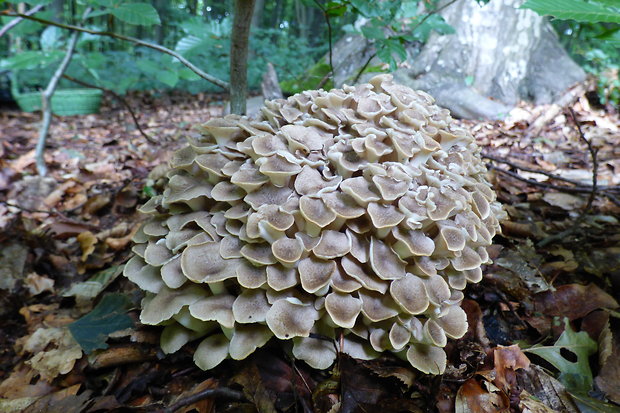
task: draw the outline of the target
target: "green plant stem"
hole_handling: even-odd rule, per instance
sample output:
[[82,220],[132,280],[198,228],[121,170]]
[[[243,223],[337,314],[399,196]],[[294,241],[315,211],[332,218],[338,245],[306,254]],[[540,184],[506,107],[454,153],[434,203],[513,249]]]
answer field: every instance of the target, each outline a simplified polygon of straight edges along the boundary
[[45,25],[53,26],[77,32],[87,33],[94,35],[105,36],[133,43],[137,45],[147,47],[169,55],[175,58],[199,76],[204,79],[224,89],[228,90],[230,86],[229,83],[215,77],[203,71],[179,54],[172,50],[158,44],[153,43],[141,40],[133,37],[121,35],[113,32],[92,30],[84,27],[59,23],[20,13],[12,13],[4,12],[1,14],[13,17],[19,17],[38,22]]

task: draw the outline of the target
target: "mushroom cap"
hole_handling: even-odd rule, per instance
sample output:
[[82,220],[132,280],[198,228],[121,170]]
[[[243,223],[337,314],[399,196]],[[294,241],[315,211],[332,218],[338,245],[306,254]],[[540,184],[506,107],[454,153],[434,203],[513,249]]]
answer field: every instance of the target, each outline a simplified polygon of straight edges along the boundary
[[316,368],[328,368],[337,357],[333,341],[314,338],[343,336],[343,351],[364,359],[376,358],[382,350],[406,354],[411,364],[423,372],[438,374],[446,368],[443,349],[448,339],[461,337],[467,329],[467,318],[460,306],[466,284],[482,280],[481,265],[490,261],[486,249],[499,229],[499,220],[505,216],[486,178],[486,169],[472,135],[453,123],[449,113],[435,105],[431,96],[394,83],[390,75],[379,75],[366,84],[325,91],[308,91],[280,100],[266,102],[259,117],[253,120],[235,115],[209,120],[188,137],[189,144],[173,154],[168,172],[159,171],[156,186],[160,192],[139,209],[151,217],[133,236],[135,256],[128,261],[123,274],[147,292],[140,319],[146,324],[166,324],[161,343],[165,351],[176,351],[189,340],[204,337],[195,354],[196,365],[209,370],[226,358],[244,359],[274,335],[280,340],[292,339],[293,355]]
[[298,300],[293,298],[279,300],[273,303],[266,315],[266,320],[267,324],[276,337],[280,339],[289,339],[295,337],[308,337],[315,321],[319,318],[319,313],[312,305],[304,304]]

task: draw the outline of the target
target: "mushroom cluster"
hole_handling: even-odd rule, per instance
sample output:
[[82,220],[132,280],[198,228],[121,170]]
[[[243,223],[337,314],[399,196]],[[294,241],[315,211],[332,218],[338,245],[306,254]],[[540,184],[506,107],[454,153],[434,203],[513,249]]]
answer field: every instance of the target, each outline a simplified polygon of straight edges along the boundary
[[243,359],[274,337],[291,343],[294,356],[321,370],[330,367],[339,350],[361,360],[374,358],[384,351],[393,351],[424,373],[442,374],[446,365],[445,345],[448,338],[460,338],[467,330],[466,314],[460,307],[466,284],[482,280],[481,264],[489,261],[486,249],[497,231],[503,213],[485,176],[486,170],[471,134],[454,124],[447,110],[437,107],[430,95],[393,83],[390,75],[380,75],[365,84],[328,91],[307,91],[283,100],[266,102],[258,121],[232,115],[205,122],[197,136],[189,137],[189,145],[174,154],[162,194],[149,200],[140,210],[152,216],[135,236],[134,256],[127,264],[123,273],[146,292],[141,315],[142,324],[165,325],[161,338],[162,349],[170,354],[192,339],[202,338],[193,359],[201,369],[211,369],[227,358]]

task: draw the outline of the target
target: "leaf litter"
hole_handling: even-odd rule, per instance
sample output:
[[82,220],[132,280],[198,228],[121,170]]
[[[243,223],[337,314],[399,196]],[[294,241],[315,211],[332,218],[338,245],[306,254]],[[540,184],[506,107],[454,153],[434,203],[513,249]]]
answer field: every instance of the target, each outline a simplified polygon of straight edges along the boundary
[[[140,114],[140,123],[159,144],[144,141],[126,113],[107,100],[100,115],[54,118],[46,158],[51,175],[43,179],[36,177],[33,158],[39,116],[11,110],[0,110],[0,340],[0,411],[53,411],[74,412],[120,411],[241,412],[367,412],[378,407],[385,413],[406,411],[473,412],[617,412],[620,401],[620,222],[620,118],[615,110],[593,108],[583,93],[570,104],[585,135],[581,138],[568,110],[552,111],[550,107],[522,105],[503,121],[482,122],[460,121],[474,133],[488,162],[490,178],[510,217],[490,254],[494,263],[486,267],[484,282],[468,288],[463,306],[469,318],[468,334],[446,346],[449,363],[444,377],[423,376],[409,369],[406,364],[390,354],[373,361],[358,361],[341,354],[330,371],[315,371],[277,345],[270,345],[243,362],[228,361],[212,371],[202,372],[192,364],[193,342],[165,358],[159,350],[158,330],[135,323],[141,293],[118,273],[131,254],[130,240],[142,219],[135,209],[150,197],[153,183],[174,151],[194,126],[222,113],[220,96],[135,93],[128,98]],[[584,139],[597,149],[597,190],[590,205],[592,165]]]

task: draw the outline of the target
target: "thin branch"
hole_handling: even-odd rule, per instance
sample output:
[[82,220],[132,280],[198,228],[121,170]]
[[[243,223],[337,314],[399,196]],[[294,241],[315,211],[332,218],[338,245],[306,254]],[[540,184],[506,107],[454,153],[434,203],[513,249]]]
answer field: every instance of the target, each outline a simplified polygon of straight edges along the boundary
[[[74,31],[71,36],[65,55],[61,63],[53,75],[45,90],[41,93],[43,118],[39,133],[39,138],[36,145],[35,152],[35,160],[37,171],[40,176],[45,176],[47,173],[47,168],[45,164],[44,155],[45,145],[47,138],[52,117],[52,113],[51,100],[59,81],[72,59],[79,35],[78,31]],[[86,19],[92,8],[87,8],[82,16],[82,20]]]
[[[598,168],[597,149],[593,147],[591,142],[585,136],[572,108],[567,108],[575,125],[581,140],[586,143],[589,152],[591,157],[592,165],[592,185],[590,189],[590,195],[586,204],[577,218],[576,218],[571,226],[565,230],[544,239],[538,244],[539,247],[543,247],[553,242],[565,239],[565,238],[578,230],[579,226],[584,220],[589,212],[591,211],[593,203],[596,197],[598,188],[597,183]],[[613,196],[609,198],[614,202],[618,199]]]
[[[23,17],[19,17],[15,19],[14,19],[8,23],[3,27],[0,30],[0,37],[1,37],[14,27],[18,25],[20,23],[26,18]],[[44,6],[45,5],[40,4],[25,12],[24,14],[28,16],[30,16],[36,13],[41,10]]]
[[[491,160],[495,162],[502,163],[517,169],[525,171],[539,174],[544,175],[552,179],[569,183],[578,186],[584,186],[581,182],[568,179],[551,173],[546,171],[527,167],[517,164],[506,159],[496,157],[487,153],[481,153],[482,158]],[[615,185],[613,186],[598,186],[597,188],[601,190],[620,190],[620,185]]]
[[185,58],[176,52],[163,46],[153,43],[148,42],[135,38],[118,34],[112,32],[92,30],[84,27],[59,23],[19,13],[2,12],[1,14],[14,17],[19,17],[38,22],[45,25],[53,26],[65,29],[94,35],[105,36],[125,41],[156,50],[169,55],[175,58],[199,76],[204,79],[224,89],[228,90],[230,85],[226,82],[206,73],[194,65]]
[[591,157],[592,167],[592,184],[590,196],[587,203],[578,219],[580,221],[588,214],[592,207],[593,202],[596,196],[597,190],[597,186],[598,164],[597,156],[598,150],[593,147],[590,140],[586,139],[581,127],[572,108],[568,108],[569,112],[579,134],[580,139],[586,143],[589,152]]
[[239,391],[228,388],[217,388],[215,389],[207,389],[195,394],[189,396],[182,399],[162,410],[163,413],[172,413],[184,407],[195,403],[205,399],[212,398],[223,399],[237,401],[245,401],[246,399],[243,393]]
[[131,107],[126,100],[115,92],[109,89],[90,84],[86,82],[76,79],[69,75],[63,74],[63,77],[73,82],[85,87],[98,89],[110,94],[116,98],[127,110],[130,114],[133,120],[136,127],[144,138],[148,141],[157,145],[158,141],[149,135],[142,129],[136,116],[134,112]]
[[323,13],[328,29],[328,35],[329,57],[329,63],[332,82],[334,81],[333,78],[335,74],[333,63],[333,61],[332,28],[329,16],[328,11],[318,0],[313,0],[317,6]]
[[353,83],[357,83],[359,80],[364,71],[370,63],[372,60],[377,54],[378,53],[374,53],[369,56],[365,63],[360,69],[356,75],[353,81]]

